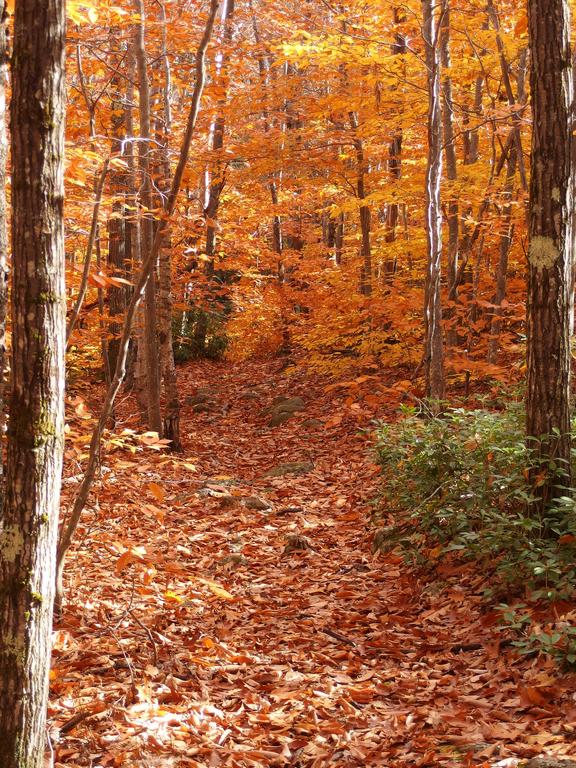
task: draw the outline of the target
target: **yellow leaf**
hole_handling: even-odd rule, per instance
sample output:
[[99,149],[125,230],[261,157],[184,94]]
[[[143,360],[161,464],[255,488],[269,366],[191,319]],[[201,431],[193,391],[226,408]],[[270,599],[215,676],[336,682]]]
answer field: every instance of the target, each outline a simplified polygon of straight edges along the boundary
[[170,590],[169,590],[164,593],[164,597],[166,601],[180,603],[184,602],[185,598],[178,594]]
[[225,589],[220,585],[210,580],[202,578],[197,579],[202,583],[206,585],[213,593],[213,594],[222,599],[229,600],[234,600],[234,596]]

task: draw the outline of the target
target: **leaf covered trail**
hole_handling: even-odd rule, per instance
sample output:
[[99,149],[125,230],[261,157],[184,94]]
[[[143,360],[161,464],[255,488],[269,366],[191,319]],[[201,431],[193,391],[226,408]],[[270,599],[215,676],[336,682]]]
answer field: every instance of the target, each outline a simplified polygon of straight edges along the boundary
[[[488,765],[513,755],[527,757],[549,751],[568,755],[576,714],[571,697],[574,680],[551,667],[500,652],[490,617],[480,615],[482,577],[469,568],[448,568],[427,583],[408,569],[397,554],[372,556],[369,517],[380,479],[369,451],[370,410],[361,403],[298,376],[280,374],[277,362],[235,365],[207,364],[186,366],[181,373],[185,390],[209,403],[186,404],[181,418],[187,454],[178,458],[148,451],[132,453],[129,437],[110,447],[68,565],[68,606],[56,632],[50,713],[56,766],[203,767],[291,766],[297,768],[329,766]],[[274,397],[302,396],[307,408],[276,428],[267,426]],[[78,468],[69,458],[66,497],[73,496]],[[299,463],[298,472],[265,477],[266,472],[287,463]],[[137,425],[125,414],[122,426]]]

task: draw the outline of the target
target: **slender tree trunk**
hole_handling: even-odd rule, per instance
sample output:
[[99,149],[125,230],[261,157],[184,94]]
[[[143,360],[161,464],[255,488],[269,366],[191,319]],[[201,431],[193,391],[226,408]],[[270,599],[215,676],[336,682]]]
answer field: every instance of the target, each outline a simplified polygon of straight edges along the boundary
[[463,122],[466,127],[463,133],[463,165],[471,165],[477,162],[479,157],[479,133],[477,125],[470,127],[470,114],[479,119],[482,112],[482,107],[483,87],[484,79],[483,75],[478,75],[475,82],[474,89],[474,97],[472,106],[466,106]]
[[[108,355],[108,348],[106,342],[106,331],[104,317],[105,304],[104,303],[104,294],[103,289],[99,286],[97,290],[97,295],[99,322],[99,326],[101,338],[100,346],[104,365],[105,381],[108,386],[111,380],[111,372],[110,363]],[[96,258],[96,265],[99,272],[102,264],[100,229],[98,228],[95,244]]]
[[104,184],[109,165],[109,159],[106,158],[102,169],[95,183],[95,198],[93,208],[92,222],[85,254],[83,270],[77,298],[71,313],[70,318],[66,332],[66,341],[67,347],[73,333],[80,314],[81,308],[87,291],[92,253],[98,230],[98,218]]
[[531,52],[531,97],[533,116],[529,220],[527,335],[527,365],[526,426],[529,445],[534,448],[539,463],[532,472],[533,491],[538,500],[533,508],[540,513],[557,497],[565,495],[571,479],[570,462],[571,437],[569,392],[570,388],[570,304],[571,276],[574,241],[571,223],[573,186],[571,105],[572,91],[569,9],[566,0],[528,0],[528,21]]
[[[126,181],[125,171],[112,161],[108,179],[108,189],[112,199],[111,214],[107,222],[108,236],[108,267],[112,273],[126,277],[124,273],[126,257],[125,246],[124,198]],[[110,118],[111,140],[111,156],[113,161],[122,155],[123,143],[126,137],[125,113],[122,103],[123,99],[124,79],[121,69],[121,43],[118,28],[111,28],[110,33],[111,64],[113,72],[110,84],[111,100]],[[109,361],[112,371],[115,368],[123,316],[127,303],[126,290],[121,286],[111,286],[107,288],[108,310],[110,318],[107,343]]]
[[[167,225],[164,239],[159,256],[159,291],[158,314],[160,355],[162,376],[165,396],[165,405],[163,413],[163,438],[170,440],[172,451],[182,451],[180,432],[180,402],[173,348],[172,319],[172,273],[170,229]],[[170,164],[168,152],[172,124],[171,115],[171,73],[167,50],[167,32],[165,7],[161,2],[162,46],[161,63],[164,84],[161,97],[163,105],[163,126],[158,125],[157,134],[159,143],[160,171],[158,184],[163,188],[163,198],[159,203],[159,207],[164,207],[166,196],[169,190],[170,180]]]
[[334,246],[334,263],[339,266],[342,264],[342,257],[344,246],[344,239],[345,217],[344,213],[342,211],[338,216],[335,227]]
[[218,110],[213,123],[211,142],[211,150],[214,158],[210,164],[208,198],[204,213],[206,218],[206,266],[209,276],[213,276],[215,267],[214,260],[216,245],[216,228],[221,195],[225,184],[225,166],[222,156],[226,125],[225,109],[227,100],[228,48],[232,40],[233,30],[234,6],[235,0],[226,0],[225,12],[222,22],[224,48],[222,52],[217,75],[222,95],[218,104]]
[[[513,109],[516,102],[513,93],[510,74],[510,70],[506,56],[504,45],[500,32],[500,24],[498,14],[495,8],[492,0],[488,0],[487,8],[496,32],[496,42],[499,55],[502,76],[502,80],[509,106]],[[521,123],[519,111],[515,109],[512,112],[512,120],[514,128],[514,139],[516,146],[516,156],[518,169],[523,189],[527,191],[528,187],[524,165],[524,156],[521,139]]]
[[223,153],[226,125],[227,81],[227,73],[229,62],[228,48],[232,40],[234,11],[234,0],[225,0],[225,4],[221,28],[221,40],[223,46],[218,56],[215,78],[221,94],[212,126],[209,141],[212,156],[206,173],[207,191],[207,198],[203,213],[206,223],[205,256],[206,254],[205,271],[208,279],[204,294],[204,306],[200,305],[194,332],[195,344],[200,354],[206,349],[206,340],[209,324],[209,317],[213,304],[211,297],[215,267],[217,222],[219,212],[221,195],[225,185],[226,164],[223,160]]
[[[508,260],[514,229],[512,221],[514,184],[517,168],[517,151],[516,144],[512,144],[508,150],[506,179],[503,192],[504,202],[502,213],[502,233],[499,246],[499,259],[496,272],[496,289],[493,302],[495,306],[491,322],[487,361],[493,365],[496,361],[502,324],[503,309],[502,304],[506,297],[508,265]],[[527,60],[527,49],[521,52],[519,60],[517,103],[524,104],[526,96],[524,85]]]
[[[141,175],[141,201],[143,212],[141,219],[141,244],[144,262],[151,248],[154,236],[154,223],[151,212],[152,207],[152,188],[150,166],[151,114],[150,107],[150,89],[145,44],[145,9],[143,0],[135,0],[136,10],[139,15],[139,22],[136,28],[135,41],[135,52],[138,76],[140,137],[138,158]],[[146,285],[144,313],[144,356],[146,367],[148,403],[148,427],[162,436],[162,420],[160,402],[160,369],[158,351],[156,297],[156,264]]]
[[[140,219],[137,212],[138,198],[135,144],[133,140],[126,143],[125,156],[127,166],[126,177],[124,223],[126,264],[125,268],[127,275],[135,273],[141,258],[140,229]],[[140,313],[130,342],[125,383],[127,389],[133,390],[139,408],[141,421],[145,422],[147,415],[146,373],[142,353],[144,348],[143,323]],[[127,50],[127,72],[126,97],[124,109],[126,134],[134,139],[135,135],[134,108],[137,73],[134,41],[130,41]],[[130,301],[132,289],[127,290],[127,305]]]
[[352,110],[349,114],[350,123],[353,133],[353,144],[355,149],[357,170],[356,187],[356,193],[359,201],[361,240],[360,253],[362,262],[360,284],[360,292],[367,296],[372,294],[372,270],[371,233],[371,212],[369,206],[364,203],[367,196],[365,178],[367,169],[363,142],[359,135],[359,125],[358,116]]
[[[401,178],[402,170],[402,129],[398,126],[388,149],[388,170],[392,181],[395,182]],[[400,208],[398,202],[387,204],[386,213],[386,227],[385,242],[391,243],[396,240]],[[407,50],[407,41],[405,35],[400,32],[396,32],[392,50],[392,55],[404,55]],[[384,273],[392,275],[396,272],[397,260],[395,256],[391,259],[386,257]],[[405,20],[405,12],[399,8],[394,8],[393,13],[394,24],[398,24]],[[400,111],[405,106],[401,102]]]
[[5,0],[0,0],[0,511],[2,507],[4,494],[4,476],[3,453],[5,426],[4,408],[5,396],[5,386],[4,381],[6,370],[6,323],[8,307],[8,217],[6,193],[6,173],[8,148],[6,102],[8,48],[7,43],[7,10]]
[[445,388],[441,298],[440,288],[442,245],[442,220],[440,194],[440,189],[442,170],[442,139],[440,89],[440,60],[437,12],[434,5],[434,0],[422,0],[423,18],[423,31],[426,54],[428,97],[428,157],[425,190],[425,221],[427,241],[427,264],[424,317],[425,323],[425,347],[424,356],[426,380],[426,395],[435,401],[440,401],[444,398]]
[[[442,80],[442,126],[446,173],[446,177],[449,183],[457,181],[457,161],[453,122],[453,112],[452,79],[449,73],[451,65],[450,48],[450,0],[446,0],[440,31],[441,51],[441,63],[444,73]],[[453,284],[458,270],[459,220],[459,210],[457,198],[452,188],[449,188],[447,208],[448,238],[447,267],[447,277],[449,286]]]
[[15,12],[11,117],[12,135],[12,378],[5,495],[0,536],[0,678],[3,687],[0,699],[0,765],[4,768],[43,768],[46,743],[45,725],[49,675],[59,502],[64,436],[65,259],[64,254],[63,196],[65,77],[64,67],[65,9],[63,0],[18,0]]
[[505,299],[508,267],[508,260],[514,228],[512,222],[512,197],[517,164],[516,159],[516,146],[514,145],[510,148],[507,164],[506,180],[503,193],[504,203],[502,210],[502,232],[499,245],[499,258],[496,273],[496,289],[493,301],[494,307],[490,330],[487,359],[488,363],[495,364],[502,324],[502,303]]

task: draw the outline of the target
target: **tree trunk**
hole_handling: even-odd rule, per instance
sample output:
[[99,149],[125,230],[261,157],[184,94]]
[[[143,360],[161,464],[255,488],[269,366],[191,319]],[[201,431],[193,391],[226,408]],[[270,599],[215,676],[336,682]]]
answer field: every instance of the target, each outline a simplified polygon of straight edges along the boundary
[[509,106],[513,109],[512,113],[512,120],[514,127],[514,139],[516,146],[516,156],[518,169],[523,189],[527,191],[528,187],[524,165],[524,154],[521,139],[521,120],[519,110],[513,108],[516,103],[512,89],[510,70],[506,56],[504,45],[500,32],[500,24],[498,14],[495,8],[492,0],[488,0],[487,9],[496,31],[496,42],[499,55],[502,76],[502,80]]
[[527,333],[527,375],[526,426],[529,445],[534,448],[537,460],[531,476],[536,502],[535,511],[540,513],[556,498],[566,494],[565,488],[570,485],[570,412],[569,395],[570,373],[570,300],[573,239],[571,216],[573,203],[571,143],[572,139],[571,113],[572,79],[569,37],[569,10],[565,0],[528,0],[528,20],[531,51],[531,96],[533,115],[529,218]]
[[8,148],[7,133],[6,104],[7,69],[8,54],[7,41],[7,14],[5,0],[0,0],[0,510],[2,506],[4,493],[3,441],[5,429],[4,406],[5,397],[4,384],[4,379],[6,368],[6,326],[8,295],[8,266],[7,262],[8,250],[8,223],[6,189],[6,172]]
[[[164,240],[159,255],[159,282],[158,325],[162,379],[164,384],[165,404],[163,415],[163,437],[171,441],[171,449],[178,452],[182,450],[180,431],[180,401],[173,349],[172,318],[172,269],[170,229],[167,224]],[[170,184],[169,138],[172,126],[170,101],[171,97],[171,73],[167,50],[167,36],[166,13],[164,5],[160,3],[162,31],[162,46],[161,63],[163,78],[163,85],[161,97],[163,108],[163,120],[158,120],[157,137],[159,145],[160,171],[158,184],[164,191],[158,207],[163,207]]]
[[[125,170],[112,162],[109,174],[108,185],[109,192],[112,197],[111,215],[108,220],[108,267],[112,273],[125,277],[125,261],[131,257],[125,251],[125,219],[123,215],[126,180]],[[125,113],[122,102],[124,78],[120,70],[122,61],[120,36],[117,28],[111,28],[110,33],[111,65],[114,71],[110,83],[111,95],[110,126],[111,132],[111,156],[113,160],[120,157],[123,152],[123,143],[126,137]],[[111,370],[115,369],[118,352],[119,338],[122,328],[122,320],[127,304],[127,294],[124,286],[111,286],[107,288],[108,308],[110,319],[107,344],[109,363]]]
[[442,244],[442,220],[440,194],[440,187],[442,171],[442,139],[440,93],[440,66],[438,26],[433,0],[422,0],[423,16],[423,32],[426,55],[428,95],[428,157],[425,188],[425,221],[427,241],[427,264],[424,317],[425,323],[425,344],[424,357],[426,380],[426,395],[434,401],[441,401],[444,397],[445,387],[441,300],[440,287]]
[[212,126],[211,149],[213,156],[209,170],[209,180],[208,199],[204,212],[206,220],[206,268],[209,276],[214,275],[214,261],[216,246],[216,235],[217,221],[221,195],[225,184],[225,166],[222,156],[226,124],[225,110],[227,101],[228,63],[229,56],[228,51],[233,35],[234,0],[226,0],[224,16],[222,21],[223,29],[223,43],[225,47],[220,54],[216,78],[221,94],[218,104],[218,109]]
[[[392,183],[400,179],[402,174],[402,129],[400,125],[396,130],[388,149],[388,169]],[[386,226],[385,243],[393,243],[396,239],[400,208],[398,202],[388,203],[386,210]],[[392,50],[392,55],[404,55],[407,51],[407,40],[405,35],[400,32],[396,32]],[[388,275],[395,274],[397,267],[397,260],[396,255],[391,259],[386,255],[384,271]],[[393,21],[396,26],[406,20],[405,11],[399,8],[393,8]],[[400,105],[400,113],[404,110],[403,99]]]
[[6,490],[0,538],[0,678],[3,687],[0,702],[0,765],[4,768],[43,768],[46,742],[45,726],[50,660],[56,548],[64,431],[64,368],[65,314],[63,196],[65,74],[64,69],[65,9],[63,0],[18,0],[15,13],[12,99],[11,110],[12,140],[12,239],[13,261],[12,288],[12,378],[6,473]]
[[[446,177],[449,182],[455,182],[457,178],[457,161],[453,122],[453,113],[452,80],[449,73],[451,65],[450,48],[450,0],[446,0],[440,31],[441,47],[441,64],[445,73],[442,79],[442,123],[444,148],[446,168]],[[448,240],[447,277],[449,286],[453,284],[458,270],[459,219],[459,212],[458,201],[453,189],[449,187],[448,204]]]
[[357,169],[356,192],[359,202],[361,242],[360,248],[361,262],[360,292],[368,297],[372,292],[372,259],[370,230],[371,232],[371,214],[370,207],[364,202],[367,197],[365,179],[367,168],[363,142],[359,135],[359,124],[358,117],[355,112],[349,111],[350,125],[353,132],[353,144],[355,149]]
[[[503,197],[504,203],[502,211],[503,223],[503,231],[500,238],[499,257],[496,275],[496,289],[493,302],[495,306],[491,323],[487,360],[490,364],[496,363],[500,336],[502,325],[502,303],[506,297],[508,265],[508,259],[514,231],[512,220],[514,182],[517,166],[517,154],[516,143],[508,148],[507,159],[507,171]],[[520,53],[517,79],[518,83],[517,94],[517,104],[525,104],[525,81],[527,58],[527,48]]]
[[[135,52],[138,76],[140,131],[140,139],[138,156],[141,175],[141,203],[143,214],[141,218],[141,244],[143,263],[151,249],[154,236],[154,224],[151,213],[152,205],[152,186],[150,168],[150,149],[151,129],[150,106],[150,90],[145,45],[145,10],[143,0],[135,0],[136,12],[140,14],[135,36]],[[162,436],[162,422],[160,402],[160,369],[158,351],[156,305],[156,264],[146,285],[144,313],[144,357],[146,370],[148,402],[148,427]]]
[[496,363],[500,335],[502,324],[502,303],[505,299],[506,293],[508,266],[508,260],[514,228],[512,221],[512,200],[514,180],[516,173],[516,145],[514,144],[510,147],[508,156],[506,180],[503,193],[504,203],[502,210],[502,232],[499,245],[499,259],[496,274],[496,289],[493,301],[494,309],[490,327],[490,338],[488,344],[487,362],[492,364]]

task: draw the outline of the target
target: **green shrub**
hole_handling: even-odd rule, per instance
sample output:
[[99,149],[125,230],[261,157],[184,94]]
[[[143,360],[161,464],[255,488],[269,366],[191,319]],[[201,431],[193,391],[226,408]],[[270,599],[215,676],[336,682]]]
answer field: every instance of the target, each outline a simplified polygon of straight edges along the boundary
[[[527,590],[531,600],[551,601],[572,595],[576,576],[576,514],[574,501],[569,492],[541,517],[536,516],[526,479],[532,458],[524,437],[524,413],[522,403],[512,402],[502,411],[452,409],[439,417],[407,407],[398,423],[380,425],[377,434],[377,452],[384,476],[382,507],[395,521],[375,539],[377,548],[400,545],[408,556],[424,562],[431,545],[443,553],[454,552],[464,559],[473,559],[494,575],[495,590],[512,590],[520,585]],[[548,652],[553,645],[558,655],[574,656],[576,630],[568,625],[564,630],[526,632],[522,647]]]
[[195,359],[203,359],[220,360],[224,355],[228,345],[228,339],[225,328],[226,316],[221,312],[191,307],[186,313],[182,313],[173,319],[174,349],[175,362],[180,363]]

